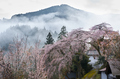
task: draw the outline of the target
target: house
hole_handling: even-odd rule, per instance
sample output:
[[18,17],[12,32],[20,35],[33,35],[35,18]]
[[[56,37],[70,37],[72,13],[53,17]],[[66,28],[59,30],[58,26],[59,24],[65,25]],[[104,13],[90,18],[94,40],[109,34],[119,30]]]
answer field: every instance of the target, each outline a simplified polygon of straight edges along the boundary
[[99,56],[99,53],[95,50],[90,50],[85,53],[89,56]]
[[120,61],[116,60],[108,60],[106,70],[107,79],[120,79]]
[[101,79],[107,79],[107,76],[105,72],[106,70],[106,68],[102,68],[104,69],[99,70],[98,74],[101,74]]
[[108,59],[106,68],[99,70],[99,72],[97,73],[101,74],[101,79],[120,79],[120,61],[116,60],[109,60]]
[[[86,52],[86,55],[90,56],[89,57],[90,62],[88,63],[92,65],[92,67],[96,68],[97,67],[93,65],[98,61],[98,59],[99,53],[95,50],[90,50]],[[100,64],[100,66],[98,68],[102,66]]]
[[[72,72],[68,73],[67,72],[67,76],[69,77],[69,79],[76,79],[76,73]],[[65,75],[65,79],[68,79],[66,76]]]

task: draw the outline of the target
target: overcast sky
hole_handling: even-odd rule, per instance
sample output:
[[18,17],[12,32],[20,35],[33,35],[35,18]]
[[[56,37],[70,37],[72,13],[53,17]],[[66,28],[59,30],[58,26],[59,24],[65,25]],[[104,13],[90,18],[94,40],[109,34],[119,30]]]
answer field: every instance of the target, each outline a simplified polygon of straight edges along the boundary
[[120,14],[120,0],[0,0],[0,19],[5,18],[10,18],[12,15],[22,13],[30,12],[40,10],[51,6],[63,4],[67,4],[78,9],[80,9],[90,12],[97,14],[102,14],[111,13]]

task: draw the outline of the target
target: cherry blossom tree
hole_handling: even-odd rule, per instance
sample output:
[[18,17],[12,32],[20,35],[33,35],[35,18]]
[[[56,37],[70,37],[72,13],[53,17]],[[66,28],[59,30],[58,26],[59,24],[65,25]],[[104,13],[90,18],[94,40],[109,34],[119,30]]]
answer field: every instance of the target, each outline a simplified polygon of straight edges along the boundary
[[[81,29],[77,29],[72,31],[67,34],[67,37],[62,36],[62,39],[55,42],[56,43],[45,45],[44,48],[39,48],[40,42],[35,43],[35,45],[33,46],[29,46],[27,42],[27,38],[25,39],[20,39],[16,38],[13,43],[14,44],[10,44],[8,53],[3,56],[2,56],[1,60],[5,63],[0,63],[1,67],[5,69],[6,68],[10,69],[9,73],[10,72],[12,71],[13,77],[13,79],[19,78],[36,79],[59,79],[57,78],[61,79],[65,78],[65,75],[68,79],[70,78],[66,75],[72,70],[71,67],[72,66],[74,59],[75,61],[75,56],[77,57],[79,61],[76,63],[77,65],[78,70],[77,75],[78,73],[78,78],[81,79],[81,73],[82,69],[81,64],[80,64],[83,58],[83,56],[88,49],[88,44],[90,44],[97,50],[100,55],[102,55],[100,51],[102,51],[107,55],[109,55],[108,51],[110,51],[116,54],[116,55],[119,54],[120,40],[119,42],[120,37],[118,32],[113,31],[111,27],[108,27],[106,26],[110,24],[105,23],[101,23],[103,24],[96,25],[89,30],[91,31],[84,31]],[[88,41],[89,37],[90,39],[88,43]]]
[[12,69],[11,68],[9,63],[5,63],[4,59],[7,59],[5,58],[4,57],[4,52],[1,48],[0,55],[0,78],[3,79],[13,79]]
[[5,62],[10,64],[10,66],[12,70],[14,78],[13,79],[25,78],[30,79],[39,79],[37,78],[45,79],[46,76],[45,71],[43,73],[43,68],[44,68],[41,63],[43,62],[41,60],[42,56],[42,52],[40,51],[44,51],[43,50],[39,48],[40,41],[34,44],[36,45],[29,47],[28,48],[27,37],[25,40],[24,38],[20,39],[16,38],[16,40],[15,38],[13,44],[10,44],[9,49],[9,50],[5,56],[3,56],[7,59],[4,59]]
[[[22,78],[31,79],[35,78],[33,79],[37,79],[39,78],[44,79],[46,78],[46,74],[45,71],[43,72],[44,67],[43,66],[41,63],[42,63],[41,59],[42,57],[43,49],[40,49],[39,47],[40,41],[34,44],[36,45],[29,47],[27,41],[27,36],[26,39],[22,38],[23,39],[19,39],[17,36],[13,41],[13,43],[9,45],[9,50],[4,52],[3,51],[0,52],[1,56],[0,54],[0,60],[1,58],[0,62],[1,72],[4,73],[0,75],[2,75],[2,78],[9,79],[20,79]],[[4,56],[3,54],[4,53]]]
[[5,59],[4,60],[6,64],[10,64],[11,70],[12,68],[13,75],[15,79],[18,78],[22,78],[22,76],[25,76],[25,70],[23,66],[23,63],[27,63],[25,62],[24,61],[25,57],[27,48],[27,37],[25,40],[24,38],[20,39],[17,37],[15,39],[14,37],[13,44],[10,44],[9,47],[9,51],[4,55]]
[[112,59],[116,58],[114,59],[118,58],[118,60],[120,55],[119,52],[120,50],[119,49],[120,45],[119,47],[120,43],[119,42],[120,37],[119,32],[115,31],[113,31],[112,27],[108,27],[109,24],[105,23],[102,23],[94,26],[90,29],[91,33],[90,37],[91,39],[92,40],[88,43],[92,45],[90,46],[93,46],[98,52],[100,56],[99,55],[98,62],[96,63],[101,64],[103,64],[103,67],[105,67],[106,60]]
[[[118,32],[113,32],[113,34],[111,36],[110,42],[105,46],[102,47],[106,49],[105,52],[110,52],[105,55],[110,58],[118,58],[119,60],[120,55],[119,50],[120,52],[120,36]],[[111,57],[111,56],[112,56],[113,57]]]
[[[25,77],[24,78],[28,78],[32,79],[30,78],[39,79],[37,78],[45,79],[45,78],[49,79],[58,77],[61,78],[65,77],[65,74],[67,77],[67,73],[71,71],[71,67],[72,63],[74,57],[73,56],[77,55],[79,58],[79,60],[82,60],[82,57],[85,52],[87,49],[86,43],[86,39],[88,38],[90,33],[86,31],[80,30],[82,29],[76,29],[78,30],[74,30],[68,34],[68,37],[63,37],[63,39],[58,41],[53,44],[46,45],[44,48],[40,49],[39,48],[39,43],[36,43],[34,47],[27,48],[27,38],[24,42],[24,39],[20,39],[20,40],[16,38],[14,41],[14,43],[9,46],[9,52],[3,57],[7,58],[5,59],[5,63],[9,63],[11,68],[13,72],[14,78],[22,78],[21,75]],[[81,67],[80,62],[78,62],[78,78],[81,79],[80,73],[82,68]],[[27,77],[26,73],[29,74]],[[69,77],[67,78],[69,79]]]
[[[72,60],[73,56],[77,54],[78,56],[79,54],[79,58],[81,61],[82,57],[82,56],[85,52],[87,47],[86,46],[86,40],[89,36],[89,32],[81,30],[82,29],[79,29],[75,30],[69,33],[68,36],[69,37],[63,37],[63,39],[58,41],[51,45],[46,45],[44,49],[43,59],[41,59],[45,62],[43,64],[45,67],[45,69],[47,73],[47,78],[50,79],[54,77],[56,75],[57,77],[58,75],[60,79],[64,77],[65,77],[65,74],[67,77],[67,73],[71,71],[70,67],[72,64]],[[77,67],[80,68],[79,71],[81,71],[81,69],[80,67],[82,66]],[[77,73],[80,75],[80,72]],[[79,75],[79,79],[81,79],[80,77]]]
[[[91,37],[90,35],[91,41],[88,43],[95,48],[98,52],[101,57],[101,50],[102,49],[104,45],[106,45],[107,42],[108,44],[109,43],[111,38],[110,37],[113,32],[114,32],[112,28],[113,27],[106,27],[110,24],[104,23],[99,24],[94,26],[90,29],[91,33]],[[105,52],[105,50],[102,50],[103,52],[104,54]],[[105,43],[105,39],[106,40],[108,41]]]

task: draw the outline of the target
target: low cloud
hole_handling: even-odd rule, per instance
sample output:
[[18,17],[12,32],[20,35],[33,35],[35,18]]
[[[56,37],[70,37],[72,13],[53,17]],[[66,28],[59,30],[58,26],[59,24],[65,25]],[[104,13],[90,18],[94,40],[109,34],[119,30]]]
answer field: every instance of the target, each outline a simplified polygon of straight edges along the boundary
[[49,30],[44,29],[46,28],[42,29],[38,29],[37,27],[32,28],[29,26],[23,25],[21,26],[16,26],[10,27],[10,28],[6,30],[6,32],[1,33],[0,36],[0,44],[1,48],[5,49],[6,51],[8,49],[9,45],[10,44],[14,42],[12,41],[16,38],[21,39],[23,39],[21,38],[26,39],[27,37],[28,41],[27,42],[29,46],[34,46],[35,43],[39,41],[41,41],[40,46],[41,47],[43,47],[45,42],[46,42],[46,38],[49,32],[51,32],[52,36],[56,42],[58,35],[58,34]]
[[[21,38],[27,36],[28,36],[29,43],[33,43],[38,40],[41,40],[42,45],[44,45],[45,40],[46,42],[46,37],[49,31],[50,32],[51,32],[55,40],[57,39],[57,35],[54,34],[55,30],[58,34],[59,33],[62,26],[66,26],[67,31],[69,32],[73,30],[73,29],[82,28],[86,30],[90,30],[88,29],[95,25],[104,22],[111,24],[111,28],[112,26],[114,30],[119,30],[120,24],[119,19],[120,21],[120,15],[114,14],[101,15],[97,15],[87,12],[80,10],[79,10],[69,7],[66,8],[68,9],[63,12],[54,12],[46,14],[43,14],[39,16],[35,16],[30,18],[24,16],[16,17],[15,17],[11,19],[6,19],[0,20],[0,33],[1,31],[0,38],[0,42],[1,46],[7,48],[9,43],[11,43],[11,42],[15,36],[17,36]],[[43,29],[46,28],[46,31]]]

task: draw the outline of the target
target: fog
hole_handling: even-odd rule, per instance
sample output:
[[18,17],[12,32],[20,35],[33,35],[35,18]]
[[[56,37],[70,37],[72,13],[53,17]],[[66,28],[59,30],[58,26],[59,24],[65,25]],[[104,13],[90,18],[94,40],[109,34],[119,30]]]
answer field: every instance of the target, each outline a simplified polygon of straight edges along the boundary
[[43,29],[39,29],[36,27],[32,28],[29,26],[24,26],[26,25],[21,26],[17,26],[19,25],[11,27],[10,28],[6,30],[6,32],[1,33],[0,36],[0,45],[3,49],[7,50],[9,46],[9,44],[13,43],[13,40],[17,39],[15,38],[22,39],[26,39],[27,37],[27,43],[29,46],[33,46],[36,42],[41,41],[40,43],[40,47],[43,47],[45,42],[46,42],[46,38],[49,32],[53,35],[52,36],[56,42],[58,35],[56,32],[49,31],[51,30],[46,30],[45,28]]
[[[32,16],[32,12],[30,16],[31,16],[30,18],[25,16],[25,15],[18,16],[14,15],[11,19],[4,19],[0,20],[0,46],[3,47],[7,48],[9,44],[10,43],[11,43],[14,38],[14,37],[18,36],[20,38],[28,36],[28,42],[32,44],[36,41],[40,39],[43,46],[45,41],[46,41],[46,37],[49,31],[50,32],[51,32],[55,40],[57,40],[57,38],[58,34],[53,33],[56,31],[58,33],[59,33],[62,26],[66,26],[67,31],[69,32],[73,30],[73,29],[82,28],[85,30],[89,30],[92,26],[99,24],[103,22],[109,23],[111,26],[109,27],[113,27],[114,30],[119,30],[120,24],[119,19],[120,21],[120,15],[118,14],[111,14],[101,15],[97,15],[87,12],[73,8],[68,6],[63,6],[65,7],[59,7],[62,9],[60,9],[61,11],[60,12],[58,8],[57,11],[52,12],[44,13],[40,15]],[[49,8],[49,9],[51,12],[53,8]],[[40,12],[39,10],[38,12]],[[26,15],[28,15],[27,13]]]

